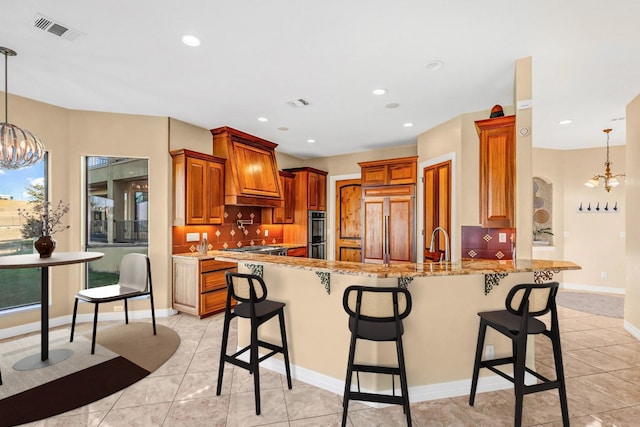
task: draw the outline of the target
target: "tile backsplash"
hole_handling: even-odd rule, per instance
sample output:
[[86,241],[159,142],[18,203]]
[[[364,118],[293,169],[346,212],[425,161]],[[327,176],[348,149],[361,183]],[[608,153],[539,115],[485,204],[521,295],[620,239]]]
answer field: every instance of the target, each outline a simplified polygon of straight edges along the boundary
[[[485,228],[478,226],[462,226],[462,248],[461,257],[464,259],[488,259],[509,260],[513,258],[513,250],[512,241],[515,241],[515,228],[509,228],[498,229],[490,228]],[[505,242],[500,242],[501,234],[504,238]]]
[[[197,251],[203,233],[207,233],[210,250],[222,249],[233,246],[263,245],[283,243],[283,224],[261,224],[261,208],[257,207],[233,206],[225,206],[224,224],[218,225],[202,225],[174,226],[172,231],[173,243],[172,250],[173,254],[193,252]],[[191,242],[186,241],[187,233],[198,233],[200,240]],[[241,229],[237,224],[237,220],[253,220],[253,224],[244,225]]]

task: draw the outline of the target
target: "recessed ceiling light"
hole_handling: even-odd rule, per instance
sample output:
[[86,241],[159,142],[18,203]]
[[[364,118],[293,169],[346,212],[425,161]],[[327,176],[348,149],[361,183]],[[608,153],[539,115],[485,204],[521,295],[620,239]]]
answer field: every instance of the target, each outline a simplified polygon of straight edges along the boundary
[[278,127],[278,130],[283,131],[287,131],[290,129],[287,127]]
[[382,95],[386,93],[387,92],[386,89],[380,88],[376,89],[375,89],[371,92],[375,95]]
[[426,69],[430,71],[434,71],[438,70],[443,67],[443,62],[439,60],[435,60],[428,63],[427,62]]
[[268,118],[263,117],[259,117],[257,120],[261,122],[268,122]]
[[384,106],[387,108],[390,109],[398,108],[399,106],[399,104],[397,103],[390,103]]
[[193,47],[197,47],[201,44],[200,40],[196,36],[190,35],[187,34],[182,37],[182,41],[185,45]]
[[414,125],[415,124],[411,122],[407,122],[403,124],[403,127],[413,127]]
[[316,142],[316,140],[314,139],[307,139],[307,143],[312,144]]
[[572,120],[563,120],[559,122],[560,125],[564,125],[572,123]]

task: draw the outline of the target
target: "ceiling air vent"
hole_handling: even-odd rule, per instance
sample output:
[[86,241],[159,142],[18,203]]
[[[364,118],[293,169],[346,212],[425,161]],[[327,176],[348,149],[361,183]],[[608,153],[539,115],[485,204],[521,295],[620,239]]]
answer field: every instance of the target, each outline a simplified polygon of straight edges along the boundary
[[297,98],[299,99],[294,99],[286,102],[291,106],[298,108],[302,107],[306,107],[310,105],[310,103],[306,100],[302,98]]
[[84,34],[77,30],[73,29],[68,26],[62,24],[40,14],[36,14],[33,20],[34,27],[44,31],[48,32],[61,38],[72,41],[73,41]]

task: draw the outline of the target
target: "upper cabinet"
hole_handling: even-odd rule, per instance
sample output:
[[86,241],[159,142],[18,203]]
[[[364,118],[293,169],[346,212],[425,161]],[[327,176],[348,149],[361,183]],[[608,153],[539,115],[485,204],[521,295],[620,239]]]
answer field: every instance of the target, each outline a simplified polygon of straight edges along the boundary
[[188,225],[223,224],[224,206],[223,194],[224,188],[224,169],[225,159],[220,158],[184,149],[171,152],[173,163],[173,225],[181,226]]
[[364,162],[358,163],[361,167],[361,186],[397,185],[402,184],[415,184],[417,179],[417,156],[376,161]]
[[228,127],[222,127],[210,130],[213,136],[213,155],[227,159],[225,166],[225,183],[224,200],[226,205],[237,205],[275,207],[282,207],[282,193],[275,153],[276,144]]
[[483,227],[490,228],[510,228],[514,226],[515,174],[515,115],[480,120],[475,122],[479,136],[480,156],[480,220]]
[[[283,206],[281,207],[273,208],[271,214],[271,218],[263,218],[263,222],[278,224],[294,224],[295,206],[295,183],[294,181],[295,175],[285,171],[280,171],[279,174],[281,182],[281,186],[283,191]],[[264,210],[269,211],[269,208]]]
[[[326,183],[327,172],[313,168],[307,167],[286,169],[287,172],[295,173],[295,177],[297,197],[303,197],[306,201],[306,210],[318,210],[322,211],[326,210],[326,194],[327,190]],[[306,213],[305,220],[306,222]]]

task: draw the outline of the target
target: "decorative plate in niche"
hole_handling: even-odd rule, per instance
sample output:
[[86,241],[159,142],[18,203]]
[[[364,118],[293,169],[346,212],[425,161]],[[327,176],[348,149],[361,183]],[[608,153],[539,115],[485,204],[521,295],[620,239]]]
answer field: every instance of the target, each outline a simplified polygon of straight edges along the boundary
[[544,209],[540,209],[534,213],[534,218],[537,223],[543,224],[547,222],[548,222],[550,217],[548,212]]

